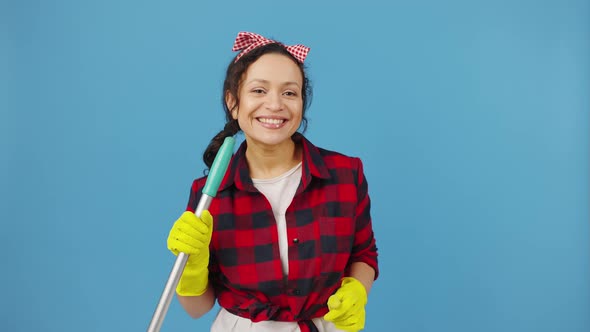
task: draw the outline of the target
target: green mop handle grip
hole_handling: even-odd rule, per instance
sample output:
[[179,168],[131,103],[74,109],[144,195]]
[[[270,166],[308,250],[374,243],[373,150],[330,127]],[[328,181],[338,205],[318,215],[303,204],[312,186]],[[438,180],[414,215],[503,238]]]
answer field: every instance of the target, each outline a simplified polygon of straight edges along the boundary
[[[207,177],[206,183],[203,189],[201,197],[195,211],[195,215],[199,217],[204,210],[208,209],[213,197],[215,197],[220,184],[224,177],[233,153],[233,149],[235,142],[234,137],[226,137],[214,160]],[[176,288],[188,259],[188,255],[184,253],[180,252],[177,257],[157,307],[153,315],[152,319],[148,328],[148,332],[159,332]]]
[[232,137],[227,137],[224,141],[214,160],[209,172],[205,185],[202,191],[202,193],[207,195],[211,197],[215,197],[220,184],[223,179],[233,153],[233,148],[236,140]]

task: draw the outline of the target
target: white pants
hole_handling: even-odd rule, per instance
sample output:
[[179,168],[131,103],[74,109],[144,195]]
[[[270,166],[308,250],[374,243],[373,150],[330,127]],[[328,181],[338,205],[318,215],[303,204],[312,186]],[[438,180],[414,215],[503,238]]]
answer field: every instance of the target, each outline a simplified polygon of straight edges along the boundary
[[[213,323],[210,331],[213,332],[300,332],[300,328],[296,322],[267,321],[263,321],[255,323],[249,319],[237,316],[229,312],[225,309],[221,308]],[[338,330],[333,323],[325,321],[322,317],[311,319],[320,332],[342,332]]]

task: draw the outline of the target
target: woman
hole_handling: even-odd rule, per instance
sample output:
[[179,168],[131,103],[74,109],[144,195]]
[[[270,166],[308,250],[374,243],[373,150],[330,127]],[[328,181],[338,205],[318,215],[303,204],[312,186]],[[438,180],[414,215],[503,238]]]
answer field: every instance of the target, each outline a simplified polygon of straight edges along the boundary
[[221,307],[210,331],[358,331],[364,328],[367,295],[378,274],[377,253],[372,228],[367,184],[360,159],[316,147],[296,130],[307,124],[305,114],[311,94],[303,63],[309,49],[303,45],[287,46],[253,33],[240,32],[235,42],[234,51],[242,50],[229,65],[223,89],[224,105],[227,121],[223,130],[214,137],[202,157],[209,168],[224,138],[243,132],[246,140],[233,156],[216,198],[199,219],[194,214],[206,177],[198,179],[193,182],[187,210],[173,225],[168,240],[168,247],[173,253],[184,252],[190,255],[177,288],[178,300],[191,316],[197,318],[208,312],[217,300]]

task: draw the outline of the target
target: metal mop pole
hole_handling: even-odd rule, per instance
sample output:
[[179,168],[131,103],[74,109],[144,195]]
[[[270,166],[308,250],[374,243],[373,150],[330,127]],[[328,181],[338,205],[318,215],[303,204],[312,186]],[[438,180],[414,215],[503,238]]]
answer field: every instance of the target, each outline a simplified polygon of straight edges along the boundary
[[[226,172],[230,160],[233,153],[233,149],[235,142],[234,137],[226,137],[214,160],[206,181],[206,183],[202,191],[202,195],[194,213],[200,218],[202,212],[208,208],[212,200],[216,195],[220,184]],[[152,319],[148,328],[148,332],[159,332],[175,291],[177,285],[182,273],[188,259],[188,255],[180,252],[177,257],[156,309],[153,315]]]

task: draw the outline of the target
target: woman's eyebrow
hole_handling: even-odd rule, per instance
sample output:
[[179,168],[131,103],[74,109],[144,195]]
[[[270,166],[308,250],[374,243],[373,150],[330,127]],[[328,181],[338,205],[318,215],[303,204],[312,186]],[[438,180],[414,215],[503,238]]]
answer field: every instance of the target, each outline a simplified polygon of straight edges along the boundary
[[[257,83],[270,84],[270,81],[263,79],[255,79],[248,80],[245,84]],[[294,85],[299,86],[299,83],[295,81],[287,81],[282,83],[283,87],[285,85]]]

